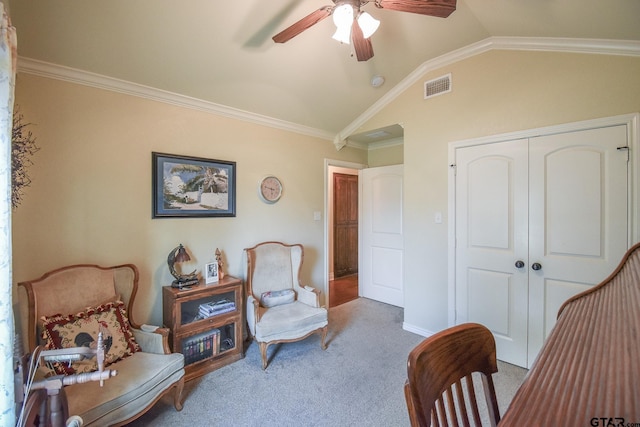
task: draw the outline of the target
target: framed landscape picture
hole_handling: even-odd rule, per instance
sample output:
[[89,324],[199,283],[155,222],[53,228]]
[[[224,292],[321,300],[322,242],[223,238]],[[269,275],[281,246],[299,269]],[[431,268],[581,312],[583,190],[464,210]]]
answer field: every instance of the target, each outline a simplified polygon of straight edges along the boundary
[[235,217],[236,187],[236,162],[152,152],[153,218],[174,217]]

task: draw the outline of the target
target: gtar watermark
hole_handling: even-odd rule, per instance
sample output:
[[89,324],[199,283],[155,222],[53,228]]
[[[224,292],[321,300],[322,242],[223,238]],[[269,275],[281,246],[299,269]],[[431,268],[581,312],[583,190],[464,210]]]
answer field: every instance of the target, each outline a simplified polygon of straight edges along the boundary
[[626,422],[625,418],[619,417],[595,417],[590,420],[590,425],[594,427],[640,427],[640,422]]

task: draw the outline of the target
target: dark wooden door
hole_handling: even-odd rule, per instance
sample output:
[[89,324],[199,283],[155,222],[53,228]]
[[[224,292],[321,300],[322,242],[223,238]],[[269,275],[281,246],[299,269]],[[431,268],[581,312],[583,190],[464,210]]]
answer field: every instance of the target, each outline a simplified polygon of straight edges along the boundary
[[358,273],[358,176],[335,173],[334,180],[334,277],[340,277]]

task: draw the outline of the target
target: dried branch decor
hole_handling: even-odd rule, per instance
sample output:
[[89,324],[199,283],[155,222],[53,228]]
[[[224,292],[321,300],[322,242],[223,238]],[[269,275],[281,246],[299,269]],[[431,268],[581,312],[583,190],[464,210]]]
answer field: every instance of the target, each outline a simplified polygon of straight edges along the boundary
[[13,116],[12,143],[12,208],[15,209],[22,202],[24,195],[24,189],[31,184],[31,180],[27,172],[28,167],[33,164],[31,157],[40,149],[36,144],[36,139],[31,132],[26,129],[32,123],[24,123],[22,114],[16,110]]

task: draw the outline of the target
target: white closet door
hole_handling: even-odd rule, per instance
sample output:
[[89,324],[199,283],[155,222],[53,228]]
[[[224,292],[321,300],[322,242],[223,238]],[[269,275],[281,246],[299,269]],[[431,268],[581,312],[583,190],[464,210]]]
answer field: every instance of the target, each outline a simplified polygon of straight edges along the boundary
[[570,297],[602,281],[615,269],[629,245],[628,188],[628,150],[620,147],[627,147],[627,126],[622,125],[460,148],[456,149],[456,323],[472,321],[484,324],[495,334],[498,359],[528,368],[537,355],[545,338],[554,326],[559,306]]
[[[628,150],[617,148],[627,146],[627,127],[623,125],[531,138],[529,146],[530,200],[529,254],[529,309],[530,315],[528,361],[532,363],[555,323],[559,308],[568,298],[604,280],[618,265],[628,246],[628,189],[627,184]],[[538,271],[530,268],[537,262],[541,267]]]
[[[497,352],[501,359],[520,366],[525,366],[527,359],[527,318],[526,313],[528,301],[527,255],[528,243],[528,174],[527,139],[461,148],[456,151],[456,323],[477,322],[487,326],[493,333],[496,340]],[[522,262],[522,267],[516,267],[517,260]]]

